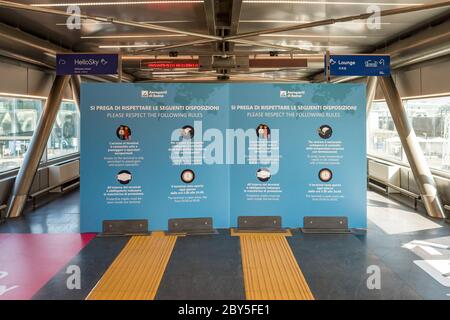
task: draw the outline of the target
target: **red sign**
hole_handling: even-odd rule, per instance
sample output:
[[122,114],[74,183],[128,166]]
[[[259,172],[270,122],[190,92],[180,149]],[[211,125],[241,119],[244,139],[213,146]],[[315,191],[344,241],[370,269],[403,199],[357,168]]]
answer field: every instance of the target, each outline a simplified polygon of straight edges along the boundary
[[188,69],[199,68],[199,64],[198,60],[178,59],[180,60],[150,60],[152,61],[146,60],[142,60],[141,63],[141,69]]

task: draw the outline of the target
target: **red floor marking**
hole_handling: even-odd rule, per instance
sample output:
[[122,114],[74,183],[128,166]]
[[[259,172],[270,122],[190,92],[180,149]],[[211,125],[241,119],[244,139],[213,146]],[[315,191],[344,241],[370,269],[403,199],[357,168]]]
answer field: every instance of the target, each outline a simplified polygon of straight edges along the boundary
[[80,251],[84,247],[95,237],[95,234],[0,234],[0,300],[29,299],[44,285]]

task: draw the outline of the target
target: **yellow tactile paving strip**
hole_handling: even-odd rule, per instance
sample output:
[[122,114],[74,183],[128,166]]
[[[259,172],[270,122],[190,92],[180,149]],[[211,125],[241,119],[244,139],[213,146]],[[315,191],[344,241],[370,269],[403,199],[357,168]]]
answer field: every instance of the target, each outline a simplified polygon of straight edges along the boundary
[[236,229],[232,228],[230,230],[230,236],[252,235],[270,234],[273,235],[281,235],[289,237],[292,236],[292,232],[288,229],[285,229],[278,232],[269,232],[271,233],[263,232],[256,232],[240,231]]
[[314,297],[305,279],[284,235],[267,233],[261,234],[241,235],[240,240],[245,290],[247,300],[314,300]]
[[155,296],[176,241],[176,236],[166,236],[162,233],[154,233],[150,236],[133,236],[99,281],[96,286],[87,297],[88,300],[153,300]]

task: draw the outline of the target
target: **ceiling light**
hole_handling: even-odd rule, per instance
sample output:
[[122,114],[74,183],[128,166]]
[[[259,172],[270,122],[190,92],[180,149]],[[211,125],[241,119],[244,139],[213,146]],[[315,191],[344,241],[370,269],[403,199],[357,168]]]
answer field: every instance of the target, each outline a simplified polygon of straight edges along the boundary
[[187,72],[185,71],[169,71],[165,72],[161,71],[162,72],[157,71],[159,72],[151,72],[152,75],[174,75],[187,74]]
[[38,7],[57,7],[80,6],[109,6],[132,5],[136,5],[159,4],[175,4],[198,3],[203,3],[203,0],[157,0],[153,1],[121,1],[113,2],[109,1],[91,2],[83,2],[61,3],[31,4],[31,6]]
[[[9,97],[16,98],[33,99],[37,99],[44,100],[48,99],[48,97],[42,96],[32,95],[18,94],[12,93],[0,92],[0,97]],[[62,101],[74,102],[74,100],[73,99],[69,99],[63,98]]]
[[[83,26],[88,25],[104,25],[113,24],[110,22],[82,22],[82,24]],[[66,26],[70,24],[71,25],[70,23],[56,23],[57,26]]]
[[372,5],[385,6],[404,6],[425,5],[422,3],[405,3],[383,2],[362,2],[340,1],[314,1],[308,0],[310,1],[300,0],[243,0],[243,3],[260,4],[302,4],[325,5],[359,5],[368,6]]
[[84,39],[114,39],[121,38],[119,39],[126,38],[156,38],[175,37],[183,37],[187,35],[181,34],[159,34],[157,35],[121,35],[101,36],[82,36],[79,38]]
[[[137,23],[146,24],[162,24],[181,23],[190,23],[193,21],[187,20],[157,20],[155,21],[137,21]],[[94,20],[88,21],[84,20],[82,23],[83,26],[92,25],[107,25],[112,24],[112,22],[108,22],[92,21]],[[68,25],[67,21],[66,23],[56,23],[57,26],[66,26]]]
[[142,44],[137,44],[133,45],[101,45],[98,47],[102,49],[119,48],[151,48],[162,47],[165,45],[160,45],[148,44],[150,45]]
[[337,46],[331,45],[332,46],[324,45],[309,45],[305,44],[300,46],[303,48],[321,48],[338,49],[344,49],[350,48],[347,46],[341,46],[335,45]]
[[[270,23],[291,24],[303,24],[312,22],[314,21],[310,21],[290,20],[240,20],[239,23]],[[358,24],[362,25],[366,25],[368,23],[366,22],[355,22],[351,21],[353,22],[336,22],[333,26],[354,25],[358,25]],[[380,24],[384,25],[388,25],[393,24],[392,22],[380,22]],[[396,24],[402,24],[400,23],[394,23]]]
[[293,38],[368,38],[368,36],[362,35],[355,36],[351,36],[345,35],[347,36],[329,35],[305,35],[287,34],[263,34],[258,36],[263,37],[274,37]]

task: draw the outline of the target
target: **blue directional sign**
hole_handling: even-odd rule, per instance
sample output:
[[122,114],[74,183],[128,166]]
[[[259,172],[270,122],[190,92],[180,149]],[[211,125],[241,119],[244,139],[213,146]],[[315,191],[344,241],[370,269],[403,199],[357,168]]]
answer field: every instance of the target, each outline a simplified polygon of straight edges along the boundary
[[[339,76],[385,76],[390,75],[390,55],[330,55],[330,75]],[[325,69],[326,67],[326,58],[325,60]]]
[[88,74],[92,75],[105,74],[118,74],[118,60],[119,62],[118,54],[103,54],[85,53],[81,54],[71,53],[69,54],[56,54],[56,71],[57,75],[79,75]]

